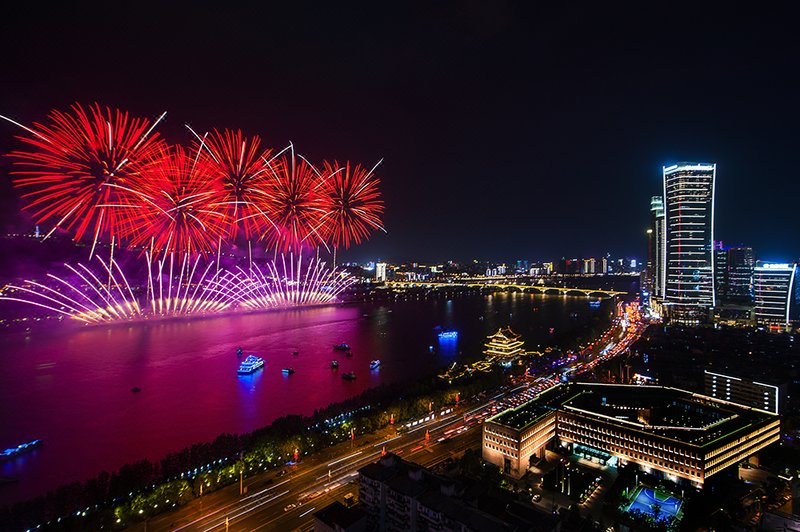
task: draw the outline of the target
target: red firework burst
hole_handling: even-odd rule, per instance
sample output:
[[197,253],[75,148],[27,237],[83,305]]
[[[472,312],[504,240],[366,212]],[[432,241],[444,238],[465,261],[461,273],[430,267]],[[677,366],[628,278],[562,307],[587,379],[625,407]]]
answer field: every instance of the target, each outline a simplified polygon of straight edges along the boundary
[[270,246],[281,252],[298,251],[303,247],[314,247],[320,244],[325,245],[321,229],[321,217],[324,213],[320,205],[319,191],[321,184],[320,175],[314,167],[303,158],[296,155],[292,149],[277,158],[277,164],[270,164],[270,195],[268,199],[266,213],[275,226],[268,228],[264,236]]
[[153,254],[174,252],[178,255],[188,254],[207,254],[214,251],[229,232],[230,221],[224,212],[217,211],[212,203],[219,193],[220,181],[205,159],[179,146],[162,151],[147,164],[143,166],[134,187],[124,189],[131,195],[130,215],[126,221],[124,235],[132,246],[141,246],[151,250]]
[[30,135],[17,137],[35,149],[28,151],[15,151],[9,154],[20,169],[15,172],[14,186],[28,190],[22,196],[36,223],[53,223],[51,232],[59,228],[73,232],[75,241],[82,239],[87,232],[95,244],[100,237],[117,237],[124,215],[126,200],[115,185],[128,186],[137,165],[165,145],[153,130],[164,114],[152,124],[148,119],[130,117],[128,113],[119,110],[103,109],[96,103],[86,109],[76,102],[69,113],[55,110],[48,115],[48,124],[35,123],[31,128],[25,128]]
[[342,247],[347,248],[353,243],[357,244],[366,239],[373,230],[385,231],[380,217],[383,212],[383,203],[379,189],[379,181],[374,175],[374,168],[369,171],[360,165],[353,166],[349,161],[341,166],[338,162],[330,163],[326,161],[323,165],[320,199],[321,206],[324,211],[322,231],[324,238],[336,248]]
[[196,143],[196,148],[200,150],[201,157],[208,160],[208,166],[214,173],[218,174],[221,184],[213,201],[213,207],[226,215],[231,221],[231,237],[235,238],[240,228],[246,238],[261,235],[274,228],[266,211],[271,192],[271,180],[273,167],[277,169],[278,161],[271,161],[272,148],[260,149],[261,139],[257,136],[246,138],[240,130],[235,131],[227,130],[220,131],[215,130]]

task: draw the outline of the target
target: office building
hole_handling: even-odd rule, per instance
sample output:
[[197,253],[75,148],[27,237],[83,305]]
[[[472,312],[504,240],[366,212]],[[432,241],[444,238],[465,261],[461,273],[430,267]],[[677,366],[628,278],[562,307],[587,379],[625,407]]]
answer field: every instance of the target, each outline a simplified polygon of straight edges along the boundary
[[653,295],[658,298],[663,298],[664,280],[664,264],[665,242],[665,222],[663,200],[663,196],[654,196],[651,198],[652,258],[652,273]]
[[665,226],[664,285],[663,293],[666,314],[669,319],[689,323],[701,322],[707,317],[709,309],[715,305],[714,262],[713,244],[714,236],[714,193],[716,165],[703,163],[681,163],[663,167],[664,206]]
[[387,264],[383,262],[379,262],[375,264],[375,278],[377,282],[385,282],[387,277],[386,272]]
[[754,280],[755,316],[757,324],[774,328],[784,328],[789,326],[791,306],[794,295],[794,282],[796,271],[796,264],[789,264],[767,263],[759,262],[754,269]]
[[755,381],[739,376],[704,370],[704,390],[706,395],[719,399],[729,401],[749,407],[759,409],[778,414],[784,405],[782,398],[786,392],[786,385],[770,384]]
[[775,414],[678,389],[656,386],[619,385],[573,383],[552,387],[529,402],[488,419],[483,426],[483,459],[499,466],[506,474],[518,478],[525,474],[535,457],[541,456],[546,445],[553,445],[565,452],[574,452],[612,467],[629,463],[636,464],[644,471],[657,473],[671,480],[700,486],[711,476],[726,468],[737,464],[780,438],[780,418]]
[[728,250],[724,246],[722,242],[714,242],[714,279],[717,302],[725,301],[728,282]]
[[745,304],[751,304],[753,301],[753,279],[755,263],[755,256],[752,247],[738,246],[736,247],[729,247],[727,251],[727,283],[725,297],[730,302]]

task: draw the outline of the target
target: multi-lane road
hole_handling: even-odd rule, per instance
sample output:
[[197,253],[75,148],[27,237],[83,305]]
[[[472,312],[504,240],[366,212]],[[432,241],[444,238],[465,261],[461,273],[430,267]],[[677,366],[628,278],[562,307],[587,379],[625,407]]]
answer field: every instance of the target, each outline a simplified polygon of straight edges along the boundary
[[383,452],[392,452],[423,466],[431,466],[462,453],[469,448],[480,449],[482,421],[491,415],[526,402],[542,391],[556,384],[562,375],[579,374],[591,369],[598,363],[622,353],[646,328],[633,304],[626,305],[619,301],[616,320],[610,329],[597,341],[574,356],[543,363],[535,380],[525,379],[515,387],[504,389],[492,397],[476,398],[449,411],[435,412],[432,418],[400,432],[393,426],[320,451],[300,462],[280,470],[261,474],[245,480],[246,493],[240,496],[238,484],[204,496],[179,509],[156,516],[148,522],[134,526],[131,530],[159,531],[163,530],[186,531],[260,530],[309,530],[313,525],[313,513],[335,500],[341,500],[349,491],[357,495],[357,469],[377,460]]

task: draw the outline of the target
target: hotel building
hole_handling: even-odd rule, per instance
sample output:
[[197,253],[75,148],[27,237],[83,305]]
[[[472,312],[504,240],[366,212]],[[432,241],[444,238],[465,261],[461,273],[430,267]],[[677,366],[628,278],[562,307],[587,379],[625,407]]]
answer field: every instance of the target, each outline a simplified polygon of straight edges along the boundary
[[714,193],[716,165],[703,163],[680,163],[663,167],[665,244],[664,261],[664,283],[662,291],[665,304],[666,316],[672,320],[688,323],[694,323],[705,320],[711,307],[715,306],[714,259],[713,241],[714,237]]
[[525,474],[534,457],[541,457],[547,445],[593,457],[610,465],[633,463],[645,471],[658,472],[673,481],[686,482],[701,486],[708,477],[751,456],[761,449],[780,439],[780,419],[776,414],[673,388],[662,387],[571,383],[553,387],[527,403],[487,419],[483,429],[483,458],[499,466],[506,474],[518,478]]
[[755,268],[754,273],[755,316],[757,324],[774,327],[788,327],[790,318],[791,302],[794,297],[794,282],[796,270],[796,264],[776,264],[759,262]]

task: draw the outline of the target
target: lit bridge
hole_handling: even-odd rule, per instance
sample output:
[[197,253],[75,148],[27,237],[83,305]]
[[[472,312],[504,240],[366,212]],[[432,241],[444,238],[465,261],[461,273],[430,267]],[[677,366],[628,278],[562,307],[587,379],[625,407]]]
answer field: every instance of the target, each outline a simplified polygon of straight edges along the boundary
[[415,281],[386,281],[386,286],[393,288],[457,288],[461,287],[472,288],[493,288],[504,290],[544,294],[579,295],[605,297],[611,297],[628,294],[627,292],[611,290],[584,288],[559,287],[535,285],[510,284],[486,282],[437,282]]

